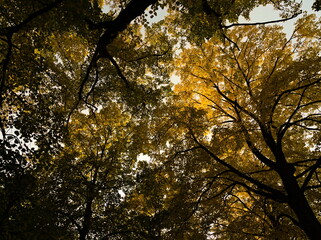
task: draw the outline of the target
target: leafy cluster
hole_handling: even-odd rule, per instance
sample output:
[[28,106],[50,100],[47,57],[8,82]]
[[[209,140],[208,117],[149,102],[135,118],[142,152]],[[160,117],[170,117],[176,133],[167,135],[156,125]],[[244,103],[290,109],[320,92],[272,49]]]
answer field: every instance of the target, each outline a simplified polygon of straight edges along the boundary
[[[320,21],[313,15],[302,15],[297,21],[292,35],[287,38],[279,25],[268,25],[297,17],[301,11],[297,1],[273,0],[115,0],[111,1],[93,0],[0,0],[0,239],[80,239],[201,239],[321,239],[320,209],[321,123]],[[263,23],[238,23],[239,16],[249,19],[249,14],[254,8],[271,4],[280,12],[280,20]],[[319,2],[315,1],[313,8],[319,10]],[[154,19],[159,15],[165,15],[159,22]],[[172,79],[179,77],[178,83]]]

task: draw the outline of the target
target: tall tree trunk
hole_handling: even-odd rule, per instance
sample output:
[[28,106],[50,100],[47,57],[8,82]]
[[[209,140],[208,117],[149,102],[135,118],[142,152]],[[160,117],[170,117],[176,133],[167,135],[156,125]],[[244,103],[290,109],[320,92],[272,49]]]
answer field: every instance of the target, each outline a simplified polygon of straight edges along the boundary
[[303,192],[300,188],[294,176],[288,172],[287,172],[281,176],[285,189],[288,195],[288,204],[292,210],[293,210],[297,217],[298,222],[300,227],[306,234],[310,240],[321,240],[321,225],[312,209],[311,208]]
[[90,195],[90,198],[87,200],[86,205],[84,216],[84,221],[83,219],[82,227],[79,232],[79,240],[86,240],[86,238],[89,232],[91,224],[92,216],[92,205],[93,199]]
[[[303,191],[300,187],[298,182],[294,175],[295,169],[293,166],[288,163],[282,149],[282,144],[278,144],[274,141],[271,132],[265,132],[265,139],[267,144],[270,148],[276,158],[277,168],[276,170],[281,178],[283,185],[288,197],[287,202],[289,206],[293,211],[297,218],[299,227],[303,230],[310,240],[321,240],[321,225],[315,214],[312,209]],[[281,138],[277,141],[281,142]]]

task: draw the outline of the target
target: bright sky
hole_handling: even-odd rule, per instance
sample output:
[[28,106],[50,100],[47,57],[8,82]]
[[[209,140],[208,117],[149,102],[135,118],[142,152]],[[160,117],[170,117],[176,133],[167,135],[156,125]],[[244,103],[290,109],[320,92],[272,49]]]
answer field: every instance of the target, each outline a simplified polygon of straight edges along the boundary
[[[251,22],[261,22],[275,20],[280,19],[279,13],[273,9],[274,8],[270,5],[263,7],[259,7],[254,10],[253,11],[250,16],[251,18]],[[319,17],[321,17],[321,13],[320,12],[316,12],[312,10],[312,5],[314,1],[315,0],[302,0],[302,7],[303,11],[308,11],[306,12],[310,14],[312,13],[316,14]],[[297,17],[291,20],[285,22],[279,25],[283,25],[284,29],[288,36],[292,33],[294,26],[294,24],[296,21],[300,16]],[[243,22],[243,19],[240,19],[240,22]]]
[[[270,5],[263,7],[259,7],[252,11],[251,16],[250,14],[251,20],[251,22],[261,22],[275,20],[280,19],[279,13],[273,9],[274,8]],[[307,11],[309,13],[313,13],[315,14],[319,17],[321,17],[321,12],[316,12],[312,10],[312,5],[314,1],[315,0],[302,0],[302,7],[303,11]],[[285,22],[285,23],[280,24],[284,26],[284,29],[288,36],[292,33],[294,23],[300,16],[296,18]],[[149,20],[152,22],[157,22],[163,19],[165,14],[166,14],[166,10],[159,10],[157,16],[152,19]],[[103,8],[103,12],[107,12],[110,10],[106,4]],[[242,18],[240,18],[240,22],[245,22],[247,21]],[[301,1],[297,0],[295,1],[299,2]]]
[[[276,20],[280,19],[279,12],[275,11],[272,6],[273,5],[269,5],[264,7],[259,7],[253,10],[249,17],[251,18],[250,22],[262,22]],[[278,23],[283,26],[285,31],[288,37],[291,35],[294,28],[294,24],[297,19],[301,17],[299,16],[291,20],[289,20],[283,23]],[[312,5],[315,0],[302,0],[302,10],[305,11],[310,14],[312,13],[316,14],[319,17],[321,17],[321,12],[316,12],[312,10]],[[165,14],[166,14],[166,10],[159,9],[157,13],[158,13],[156,17],[149,19],[152,22],[157,22],[163,19]],[[172,81],[175,83],[179,82],[179,78],[176,76],[172,76]],[[103,8],[103,12],[108,12],[110,10],[106,4]],[[238,22],[247,22],[244,18],[240,18]],[[295,1],[300,2],[300,0]],[[146,12],[148,13],[148,9]]]

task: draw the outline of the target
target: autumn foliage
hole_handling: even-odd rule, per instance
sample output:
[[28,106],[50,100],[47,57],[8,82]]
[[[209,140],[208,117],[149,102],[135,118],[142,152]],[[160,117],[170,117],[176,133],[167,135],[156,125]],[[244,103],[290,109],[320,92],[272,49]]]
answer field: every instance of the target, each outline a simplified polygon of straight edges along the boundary
[[[218,0],[177,1],[167,0],[132,0],[128,1],[68,0],[0,0],[0,240],[31,239],[77,239],[81,240],[98,239],[263,239],[321,239],[320,199],[321,133],[321,100],[320,21],[313,15],[301,12],[301,5],[295,1],[245,0],[228,1]],[[271,5],[280,13],[280,20],[268,19],[262,23],[251,22],[249,15],[256,7]],[[292,34],[286,35],[280,23],[296,18]],[[320,10],[319,1],[314,1],[313,10]],[[239,22],[239,17],[244,17],[248,22]]]

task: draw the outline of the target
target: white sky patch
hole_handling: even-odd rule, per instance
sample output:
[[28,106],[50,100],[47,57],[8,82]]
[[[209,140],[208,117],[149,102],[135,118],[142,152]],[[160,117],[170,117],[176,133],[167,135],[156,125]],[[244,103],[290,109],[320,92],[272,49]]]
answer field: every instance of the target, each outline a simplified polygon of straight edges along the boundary
[[121,199],[124,199],[126,195],[124,191],[122,190],[118,190],[118,192],[121,197]]
[[[165,15],[167,15],[167,10],[165,9],[158,8],[156,11],[156,15],[150,13],[151,8],[150,7],[145,10],[145,14],[147,15],[147,19],[149,23],[156,23],[164,19]],[[107,1],[106,0],[102,8],[102,12],[106,14],[113,10],[107,3]]]
[[82,114],[89,115],[90,112],[88,108],[80,111]]
[[[111,8],[106,4],[104,4],[102,8],[102,12],[106,14],[109,12],[110,12]],[[106,2],[105,1],[105,3],[106,3]]]
[[152,18],[151,16],[153,15],[149,13],[150,9],[149,7],[148,9],[144,12],[148,14],[147,20],[151,23],[156,23],[164,19],[167,14],[168,13],[166,9],[164,9],[158,8],[156,11],[156,15],[154,14]]
[[[268,5],[266,6],[261,6],[256,8],[251,12],[250,17],[250,21],[245,20],[243,17],[240,17],[239,20],[240,23],[245,22],[263,22],[277,20],[282,18],[279,15],[280,12],[275,10],[272,5]],[[301,17],[302,17],[302,14],[297,17],[293,19],[284,22],[278,23],[276,24],[283,26],[284,30],[285,34],[286,32],[287,37],[290,37],[294,29],[294,25],[297,20]],[[314,1],[315,0],[305,0],[303,1],[302,2],[302,9],[303,11],[307,11],[308,14],[314,13],[317,17],[321,17],[321,12],[316,12],[312,10],[312,5]],[[301,1],[296,1],[299,2]]]
[[177,84],[181,82],[181,80],[179,76],[175,74],[172,74],[170,79],[173,84]]
[[[82,110],[79,112],[86,115],[90,115],[91,111],[90,113],[91,110],[88,108],[86,108]],[[97,105],[99,106],[94,106],[96,107],[95,112],[98,113],[103,109],[103,106],[101,105]]]
[[213,132],[211,131],[210,131],[205,135],[205,139],[210,142],[211,141],[213,136]]
[[150,156],[149,156],[145,154],[142,153],[138,155],[137,158],[137,162],[141,161],[150,162],[151,160]]

